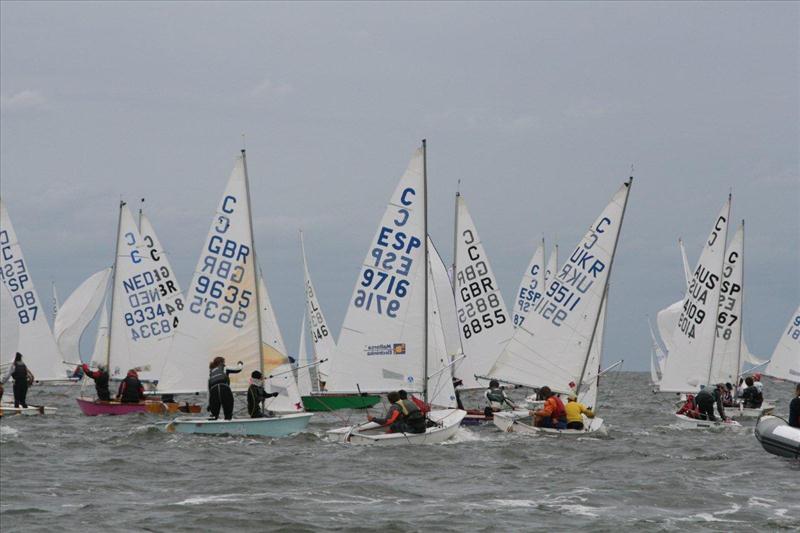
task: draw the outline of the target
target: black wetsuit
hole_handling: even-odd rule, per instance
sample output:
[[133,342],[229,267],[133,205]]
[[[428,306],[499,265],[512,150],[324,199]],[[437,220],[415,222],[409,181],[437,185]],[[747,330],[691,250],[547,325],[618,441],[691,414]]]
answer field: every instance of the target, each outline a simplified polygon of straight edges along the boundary
[[701,390],[695,397],[695,403],[698,407],[700,418],[705,420],[716,421],[714,410],[715,404],[722,420],[726,419],[722,402],[722,396],[715,391],[713,394],[705,390]]
[[800,396],[796,396],[795,398],[791,400],[789,407],[789,425],[793,427],[800,428]]
[[209,409],[213,419],[218,419],[221,406],[226,420],[231,420],[233,415],[234,398],[230,386],[230,382],[229,375],[241,372],[242,368],[234,369],[227,369],[221,365],[210,370],[208,385],[209,387]]
[[248,389],[247,394],[247,405],[248,413],[251,418],[260,418],[264,416],[264,414],[261,409],[261,402],[266,399],[279,396],[277,392],[271,393],[266,392],[263,387],[255,384],[251,384]]
[[26,398],[28,389],[28,373],[26,365],[22,361],[13,363],[14,369],[11,375],[12,375],[14,381],[13,386],[14,404],[15,408],[22,406],[23,408],[27,408]]
[[105,401],[110,401],[109,380],[110,378],[107,372],[98,369],[98,371],[84,370],[84,374],[94,380],[98,400]]

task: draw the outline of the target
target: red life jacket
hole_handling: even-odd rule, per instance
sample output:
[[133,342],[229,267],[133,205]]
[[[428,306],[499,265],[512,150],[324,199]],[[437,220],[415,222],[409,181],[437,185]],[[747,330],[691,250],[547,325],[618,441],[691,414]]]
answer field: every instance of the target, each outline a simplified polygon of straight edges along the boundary
[[566,413],[564,405],[561,399],[556,395],[551,396],[555,403],[555,407],[551,414],[551,420],[555,422],[562,421],[566,421]]

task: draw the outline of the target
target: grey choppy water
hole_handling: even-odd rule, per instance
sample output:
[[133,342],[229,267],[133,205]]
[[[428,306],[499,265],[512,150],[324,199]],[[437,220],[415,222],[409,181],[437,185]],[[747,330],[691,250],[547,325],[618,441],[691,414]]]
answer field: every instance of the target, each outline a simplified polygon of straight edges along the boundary
[[[31,400],[62,404],[56,416],[4,418],[0,424],[0,528],[3,532],[49,530],[115,531],[254,530],[301,531],[336,530],[361,531],[483,531],[534,530],[567,531],[590,528],[594,531],[724,531],[746,528],[761,530],[800,530],[799,463],[768,455],[753,437],[753,423],[738,431],[707,432],[680,429],[673,425],[670,396],[650,393],[645,374],[623,373],[605,383],[599,400],[609,434],[602,438],[527,437],[501,433],[492,426],[459,430],[457,438],[445,444],[408,448],[353,447],[326,442],[323,432],[342,423],[332,413],[314,416],[309,433],[279,440],[163,434],[153,424],[161,419],[147,415],[90,418],[81,415],[73,399],[77,387],[32,389]],[[792,391],[791,384],[767,383],[767,397],[779,398],[778,414],[785,414]],[[360,420],[364,413],[350,413],[350,421]]]

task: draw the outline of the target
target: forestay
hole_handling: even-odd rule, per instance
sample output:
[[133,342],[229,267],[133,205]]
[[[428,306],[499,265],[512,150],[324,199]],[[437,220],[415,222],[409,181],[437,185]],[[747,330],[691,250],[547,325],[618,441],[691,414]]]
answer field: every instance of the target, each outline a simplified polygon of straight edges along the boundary
[[514,329],[497,282],[490,265],[489,260],[462,195],[458,194],[456,201],[456,222],[455,299],[459,331],[464,352],[466,356],[457,369],[456,376],[463,380],[465,389],[483,388],[474,376],[485,376],[513,334]]
[[329,373],[329,359],[336,348],[336,344],[333,338],[331,330],[325,318],[313,284],[309,272],[303,238],[304,233],[300,232],[301,247],[304,271],[304,280],[306,307],[312,342],[312,353],[316,361],[324,361],[317,365],[317,370],[319,381],[325,382]]
[[744,224],[742,224],[734,235],[728,246],[722,271],[716,325],[716,336],[711,364],[709,383],[736,383],[741,369],[743,282],[744,242]]
[[236,162],[214,216],[190,285],[186,295],[186,304],[180,316],[180,328],[173,337],[172,346],[159,387],[160,392],[194,392],[207,390],[208,366],[213,357],[223,356],[231,367],[241,360],[245,364],[243,372],[232,375],[232,388],[244,391],[247,387],[250,372],[261,369],[261,357],[255,270],[249,206],[243,156],[238,156]]
[[511,382],[536,387],[547,386],[556,391],[567,392],[579,385],[591,358],[590,348],[595,336],[603,334],[599,325],[603,299],[609,277],[631,185],[631,181],[625,182],[573,251],[556,276],[548,282],[544,298],[530,310],[524,323],[514,331],[513,337],[490,372],[491,376]]
[[423,388],[425,305],[424,217],[425,209],[423,165],[423,149],[419,148],[415,153],[394,192],[368,250],[355,285],[339,339],[330,364],[328,390],[339,392],[382,392],[404,388],[409,391],[420,392]]
[[513,312],[513,321],[514,327],[519,326],[523,322],[528,311],[537,301],[541,299],[545,289],[544,240],[543,238],[535,251],[523,276],[515,297]]
[[792,315],[787,326],[779,339],[770,361],[764,373],[770,376],[777,378],[795,382],[800,381],[800,305]]
[[35,287],[27,264],[4,202],[0,198],[0,277],[11,296],[17,317],[19,330],[17,351],[23,354],[28,367],[39,381],[64,379],[66,375],[66,368],[62,362],[63,358],[58,349],[41,302]]
[[[708,383],[710,376],[710,368],[716,334],[716,320],[720,289],[720,278],[725,257],[725,247],[731,202],[730,195],[716,218],[688,287],[675,328],[670,336],[663,337],[669,350],[659,389],[664,392],[691,392],[699,390],[700,385]],[[666,342],[668,337],[671,339],[672,347]]]
[[80,340],[85,330],[96,315],[105,298],[108,284],[113,268],[109,267],[94,274],[82,283],[68,298],[60,308],[56,316],[54,324],[54,334],[59,349],[66,360],[74,362],[82,360],[80,353]]

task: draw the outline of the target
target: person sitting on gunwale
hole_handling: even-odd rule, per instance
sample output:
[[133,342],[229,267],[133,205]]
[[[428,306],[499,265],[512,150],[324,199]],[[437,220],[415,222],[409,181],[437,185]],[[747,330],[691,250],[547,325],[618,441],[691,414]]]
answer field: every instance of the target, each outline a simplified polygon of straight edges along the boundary
[[559,429],[566,429],[566,414],[564,405],[560,398],[547,385],[541,388],[540,393],[545,399],[545,403],[542,409],[535,411],[529,412],[534,418],[536,427]]

